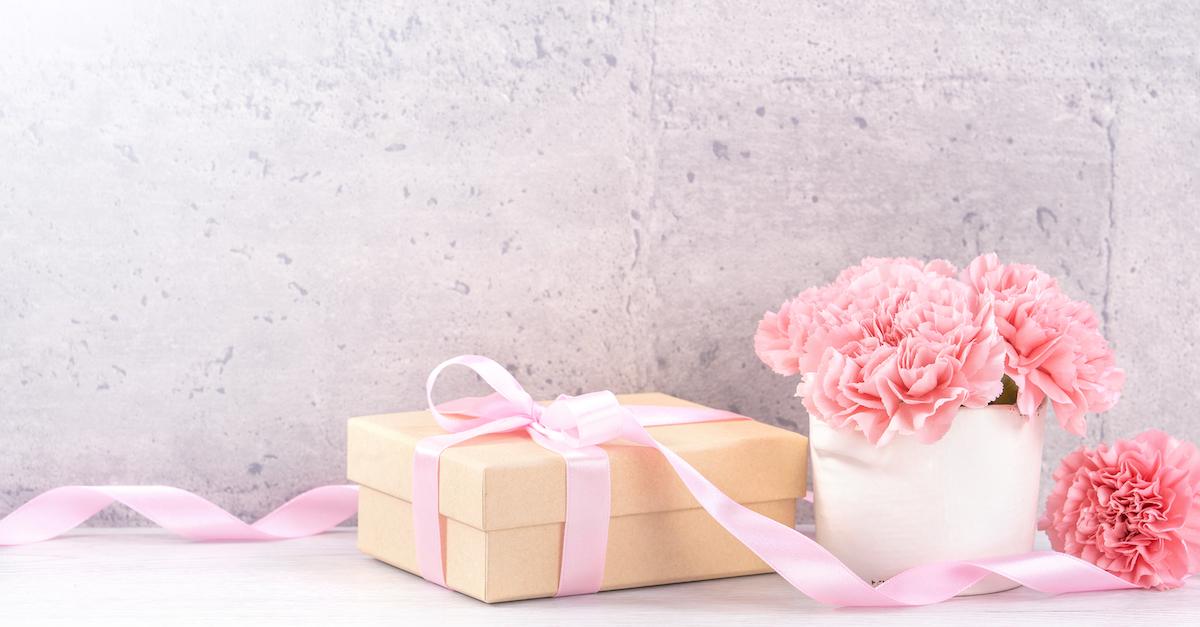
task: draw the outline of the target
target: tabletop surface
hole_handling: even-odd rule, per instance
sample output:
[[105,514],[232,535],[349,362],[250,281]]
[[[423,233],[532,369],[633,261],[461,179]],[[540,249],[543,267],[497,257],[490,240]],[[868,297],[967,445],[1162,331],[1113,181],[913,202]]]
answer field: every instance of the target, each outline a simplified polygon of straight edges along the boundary
[[315,537],[279,542],[253,543],[193,543],[153,529],[92,529],[35,545],[0,548],[0,620],[5,625],[50,624],[210,624],[224,620],[234,624],[285,624],[422,625],[434,620],[443,625],[586,625],[659,624],[704,625],[865,624],[958,625],[1019,624],[1030,625],[1200,625],[1200,583],[1169,592],[1131,591],[1080,594],[1050,597],[1025,589],[955,600],[929,607],[896,609],[837,609],[819,605],[793,590],[776,574],[643,588],[558,599],[544,599],[489,605],[441,588],[358,553],[352,529],[341,529]]

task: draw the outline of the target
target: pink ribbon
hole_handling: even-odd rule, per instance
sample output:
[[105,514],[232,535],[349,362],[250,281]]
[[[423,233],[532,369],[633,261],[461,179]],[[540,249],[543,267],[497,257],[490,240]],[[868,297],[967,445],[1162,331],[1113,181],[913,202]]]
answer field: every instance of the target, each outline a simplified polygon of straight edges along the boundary
[[[447,360],[434,369],[427,381],[427,397],[433,416],[448,433],[418,441],[413,478],[413,517],[420,574],[429,581],[445,586],[438,494],[438,458],[444,449],[483,434],[524,431],[537,443],[564,456],[567,466],[567,504],[558,596],[597,592],[602,582],[610,502],[607,456],[597,445],[617,439],[660,450],[699,503],[714,519],[799,591],[823,603],[842,606],[907,606],[933,604],[952,598],[992,573],[1047,594],[1137,588],[1128,582],[1076,557],[1054,552],[1032,552],[1021,555],[929,564],[911,568],[875,587],[854,574],[846,565],[806,535],[736,503],[647,431],[648,426],[739,419],[736,414],[703,408],[620,405],[611,392],[597,392],[574,397],[562,395],[546,408],[536,403],[504,367],[485,357],[466,355]],[[450,365],[463,365],[475,371],[497,394],[434,405],[432,388],[441,372]],[[450,419],[443,412],[467,417]]]
[[120,502],[162,527],[185,538],[203,541],[258,541],[296,538],[324,532],[354,515],[357,509],[357,485],[339,485],[319,487],[299,495],[252,524],[248,524],[201,497],[181,489],[167,486],[147,485],[143,486],[68,486],[56,488],[36,496],[0,521],[0,547],[38,542],[55,537],[81,524],[113,502]]
[[[611,391],[560,397],[547,407],[536,404],[510,374],[496,362],[480,356],[459,356],[436,367],[426,384],[432,415],[448,433],[420,440],[414,460],[413,510],[420,571],[426,579],[445,586],[438,498],[438,458],[443,449],[486,433],[524,431],[537,443],[564,456],[567,466],[567,505],[558,596],[593,592],[601,588],[610,504],[608,458],[599,444],[619,439],[660,450],[701,505],[714,519],[801,592],[825,604],[848,606],[901,606],[937,603],[953,597],[992,572],[1046,594],[1137,588],[1136,586],[1089,563],[1061,553],[1035,552],[1015,556],[923,565],[905,571],[874,588],[817,543],[793,529],[737,504],[645,429],[649,426],[741,419],[737,414],[704,408],[620,405]],[[0,547],[50,539],[78,525],[112,503],[118,501],[179,536],[199,541],[257,541],[302,537],[326,531],[356,513],[356,486],[322,486],[301,494],[253,524],[247,524],[196,494],[166,486],[66,486],[42,493],[0,521]],[[487,397],[462,399],[437,406],[432,403],[432,386],[444,367],[464,364],[480,375],[497,393]],[[443,412],[468,418],[449,418]]]

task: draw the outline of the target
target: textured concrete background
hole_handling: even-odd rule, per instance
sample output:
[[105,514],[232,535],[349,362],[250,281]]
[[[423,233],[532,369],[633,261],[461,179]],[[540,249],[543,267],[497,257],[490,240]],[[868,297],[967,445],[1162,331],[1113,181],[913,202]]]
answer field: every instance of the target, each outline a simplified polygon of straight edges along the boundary
[[[1038,264],[1096,306],[1130,376],[1125,398],[1115,411],[1091,421],[1089,443],[1155,425],[1200,440],[1197,215],[1200,124],[1200,9],[1189,3],[1144,3],[1135,9],[1088,1],[1059,8],[1026,0],[1006,3],[726,3],[695,10],[691,3],[462,3],[129,2],[101,10],[89,2],[3,4],[0,19],[0,512],[60,483],[162,482],[196,490],[243,516],[257,515],[304,488],[343,480],[344,419],[352,415],[422,407],[424,376],[439,360],[465,351],[489,355],[510,366],[537,396],[596,389],[667,391],[804,430],[803,410],[785,381],[756,362],[750,340],[761,312],[864,255],[944,256],[961,264],[983,250]],[[1078,442],[1054,429],[1046,456],[1052,462]],[[469,390],[465,375],[446,385],[445,396]],[[133,520],[118,510],[106,522]]]

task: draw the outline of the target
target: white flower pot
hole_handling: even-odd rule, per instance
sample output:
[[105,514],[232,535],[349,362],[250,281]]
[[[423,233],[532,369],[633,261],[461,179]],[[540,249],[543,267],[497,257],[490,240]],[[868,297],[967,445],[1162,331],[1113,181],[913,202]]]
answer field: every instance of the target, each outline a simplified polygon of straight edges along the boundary
[[[835,430],[821,420],[810,417],[810,436],[817,540],[863,578],[877,584],[908,568],[924,563],[1016,554],[1032,550],[1035,536],[1043,440],[1044,407],[1033,420],[1026,420],[1012,405],[996,405],[975,409],[961,408],[946,436],[934,443],[925,445],[912,436],[898,436],[882,447],[871,446],[860,432]],[[963,593],[979,594],[1011,589],[1016,585],[1001,577],[991,575]]]

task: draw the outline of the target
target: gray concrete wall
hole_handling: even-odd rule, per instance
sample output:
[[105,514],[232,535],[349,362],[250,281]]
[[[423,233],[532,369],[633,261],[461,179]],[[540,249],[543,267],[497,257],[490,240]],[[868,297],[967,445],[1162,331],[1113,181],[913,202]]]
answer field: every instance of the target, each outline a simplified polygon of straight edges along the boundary
[[[257,515],[306,487],[343,480],[344,421],[348,416],[422,407],[425,373],[448,355],[477,351],[510,365],[537,396],[596,389],[661,390],[803,430],[805,417],[788,381],[769,373],[754,357],[750,339],[761,312],[865,255],[945,256],[961,264],[983,250],[1040,265],[1098,308],[1130,380],[1119,408],[1090,422],[1089,443],[1155,425],[1200,440],[1197,215],[1200,123],[1200,11],[1194,3],[1065,3],[1056,9],[1025,0],[1003,3],[721,3],[697,9],[690,3],[302,3],[130,2],[102,10],[87,2],[3,4],[0,17],[0,512],[59,484],[160,482],[197,490],[242,516]],[[1078,441],[1054,429],[1045,458],[1051,463]],[[446,385],[445,396],[470,389],[464,375]],[[123,524],[133,518],[118,510],[104,520]]]

